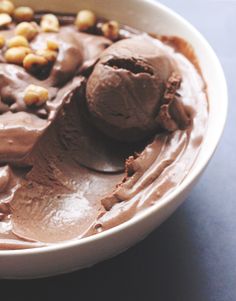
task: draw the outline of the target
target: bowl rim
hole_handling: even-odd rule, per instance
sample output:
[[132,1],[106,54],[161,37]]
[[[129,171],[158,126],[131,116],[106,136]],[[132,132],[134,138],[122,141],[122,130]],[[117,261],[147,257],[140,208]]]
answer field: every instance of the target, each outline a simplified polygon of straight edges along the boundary
[[[139,0],[136,2],[146,2],[163,12],[169,15],[188,28],[192,33],[208,51],[211,55],[211,58],[214,63],[214,65],[218,72],[218,78],[220,78],[221,84],[221,89],[223,97],[222,101],[224,102],[224,111],[222,111],[219,121],[220,125],[220,128],[215,139],[214,144],[212,143],[207,155],[202,158],[201,164],[197,164],[191,171],[184,181],[171,192],[162,198],[152,206],[144,210],[137,215],[126,221],[118,225],[103,232],[90,236],[79,239],[75,239],[45,246],[27,249],[7,250],[0,250],[0,258],[4,257],[32,255],[37,255],[50,252],[61,251],[72,248],[91,243],[104,238],[108,238],[119,232],[123,231],[126,228],[134,226],[142,220],[146,219],[152,215],[154,215],[161,207],[165,206],[172,201],[192,183],[202,172],[213,155],[218,145],[225,126],[228,108],[228,96],[226,80],[223,69],[219,60],[214,51],[208,42],[200,32],[188,21],[176,12],[165,5],[154,0]],[[200,152],[202,152],[201,148]]]

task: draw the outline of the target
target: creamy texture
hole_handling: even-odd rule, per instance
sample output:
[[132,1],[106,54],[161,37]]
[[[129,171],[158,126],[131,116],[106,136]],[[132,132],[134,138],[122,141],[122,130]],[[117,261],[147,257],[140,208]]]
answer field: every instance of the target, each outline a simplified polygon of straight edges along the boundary
[[[93,66],[98,60],[107,62],[107,54],[116,52],[118,42],[106,50],[112,42],[101,36],[83,33],[79,33],[72,25],[61,26],[60,33],[40,33],[32,42],[32,47],[36,49],[45,48],[47,39],[55,39],[60,45],[59,55],[50,73],[40,77],[29,74],[20,66],[6,64],[1,53],[0,58],[0,93],[1,97],[0,108],[0,160],[1,164],[0,173],[0,249],[15,249],[37,247],[68,240],[77,239],[100,232],[115,226],[131,218],[141,210],[152,205],[182,182],[188,174],[197,157],[207,124],[208,106],[204,82],[192,63],[180,53],[158,40],[141,33],[134,37],[136,43],[140,44],[148,42],[155,51],[165,57],[157,64],[164,64],[166,72],[161,74],[165,80],[159,85],[151,83],[155,87],[148,113],[160,107],[161,98],[166,86],[166,81],[174,70],[181,74],[182,82],[178,92],[181,96],[181,101],[186,107],[193,123],[186,129],[176,129],[170,132],[151,126],[152,136],[142,144],[129,145],[109,138],[98,130],[91,121],[87,106],[86,91],[87,82],[95,80],[89,77],[92,69],[95,75],[100,65]],[[26,107],[23,101],[23,90],[31,83],[40,85],[49,89],[50,99],[45,106],[36,109]],[[0,32],[7,37],[12,36],[14,28]],[[129,157],[124,171],[124,162]],[[136,150],[140,155],[133,155]]]

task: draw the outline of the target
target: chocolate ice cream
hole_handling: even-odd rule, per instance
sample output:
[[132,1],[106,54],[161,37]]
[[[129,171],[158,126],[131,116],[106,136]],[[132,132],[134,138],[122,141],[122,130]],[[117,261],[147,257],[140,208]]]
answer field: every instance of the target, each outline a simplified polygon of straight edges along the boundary
[[[169,79],[176,73],[177,81],[179,84],[182,77],[177,75],[179,71],[176,63],[172,56],[168,54],[163,46],[155,43],[152,38],[143,35],[119,41],[111,46],[103,52],[91,75],[88,80],[86,88],[86,92],[88,107],[95,125],[103,132],[114,139],[131,142],[141,140],[151,136],[167,126],[168,130],[172,130],[158,115],[163,102],[165,90]],[[175,91],[171,98],[175,97]],[[178,125],[172,129],[176,130]]]
[[[27,9],[27,14],[22,14],[22,8],[4,21],[0,29],[0,197],[0,249],[16,249],[40,247],[69,240],[74,240],[98,233],[124,222],[157,202],[182,182],[190,171],[198,155],[207,125],[208,115],[208,105],[204,81],[193,63],[197,60],[192,53],[192,62],[183,55],[191,47],[176,36],[178,46],[183,42],[183,48],[176,51],[174,42],[170,47],[168,38],[163,42],[161,37],[157,39],[116,22],[98,18],[92,12],[83,11],[76,15],[32,14],[32,10]],[[17,14],[17,24],[13,21]]]

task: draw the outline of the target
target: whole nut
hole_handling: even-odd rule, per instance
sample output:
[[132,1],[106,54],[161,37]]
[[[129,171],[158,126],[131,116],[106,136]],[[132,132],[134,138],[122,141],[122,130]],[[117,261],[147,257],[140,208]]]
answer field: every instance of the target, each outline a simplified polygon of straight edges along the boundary
[[114,21],[110,21],[105,23],[104,23],[101,28],[103,35],[107,38],[112,40],[116,40],[119,36],[119,26],[118,22]]
[[91,28],[96,24],[96,17],[94,13],[92,11],[88,10],[82,10],[78,12],[75,22],[76,27],[81,31],[86,31]]
[[57,51],[59,50],[59,44],[56,42],[52,40],[48,40],[47,43],[47,48],[48,50]]
[[55,62],[55,61],[57,58],[58,53],[55,51],[50,50],[46,49],[42,49],[44,50],[37,50],[36,53],[38,55],[45,58],[49,63],[51,63]]
[[15,9],[13,15],[14,19],[18,22],[28,21],[32,21],[34,17],[34,12],[30,7],[22,6],[23,7],[19,7]]
[[9,63],[21,65],[23,62],[23,61],[27,54],[29,54],[31,51],[32,50],[26,47],[20,46],[21,47],[16,47],[10,48],[5,52],[4,56],[7,63]]
[[5,39],[4,36],[0,35],[0,49],[4,47],[5,43]]
[[59,30],[59,23],[58,19],[55,15],[51,14],[47,14],[42,17],[40,24],[41,27],[44,32],[58,32]]
[[0,27],[4,27],[8,25],[12,22],[12,19],[10,15],[5,13],[0,13]]
[[14,9],[14,5],[11,1],[3,0],[4,1],[0,1],[0,13],[5,13],[11,15],[13,13]]
[[23,46],[25,47],[29,47],[29,44],[26,38],[23,36],[17,35],[19,36],[15,36],[11,38],[11,39],[7,41],[7,47],[9,48]]
[[42,71],[42,69],[48,65],[48,61],[42,56],[35,54],[31,53],[27,55],[26,55],[23,61],[23,66],[28,72],[32,73],[36,73]]
[[40,86],[32,85],[30,85],[25,89],[24,94],[24,98],[23,98],[26,105],[29,106],[33,105],[40,106],[44,104],[49,98],[49,95],[48,90]]
[[38,33],[39,32],[37,26],[37,24],[33,22],[20,22],[16,27],[15,31],[16,35],[20,35],[25,37],[28,41],[32,40]]

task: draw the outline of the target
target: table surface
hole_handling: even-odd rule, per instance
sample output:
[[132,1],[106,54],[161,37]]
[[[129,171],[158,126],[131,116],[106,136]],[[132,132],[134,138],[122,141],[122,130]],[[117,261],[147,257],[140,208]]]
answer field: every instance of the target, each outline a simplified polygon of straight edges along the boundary
[[212,45],[222,62],[228,82],[230,104],[227,124],[223,137],[215,155],[205,173],[184,204],[162,225],[141,243],[115,258],[99,264],[91,268],[66,275],[49,279],[24,281],[0,281],[0,295],[3,300],[49,300],[125,300],[133,300],[190,301],[236,301],[236,205],[235,201],[236,185],[236,162],[235,158],[236,138],[235,132],[236,118],[236,0],[200,0],[196,1],[176,0],[163,0],[163,2],[181,14],[199,29]]

